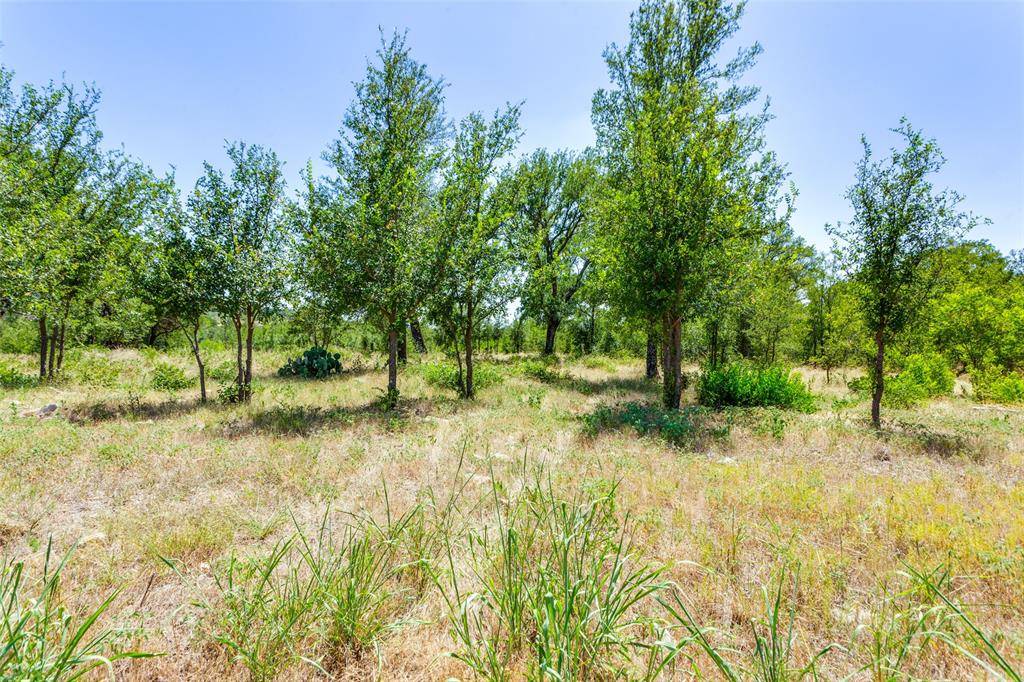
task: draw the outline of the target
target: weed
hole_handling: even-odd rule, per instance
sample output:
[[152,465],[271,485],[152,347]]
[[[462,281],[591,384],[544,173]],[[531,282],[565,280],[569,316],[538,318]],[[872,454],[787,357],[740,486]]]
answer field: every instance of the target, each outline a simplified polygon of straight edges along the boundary
[[122,645],[130,633],[124,630],[98,627],[97,622],[109,609],[120,592],[115,591],[98,605],[79,616],[68,609],[62,602],[60,586],[62,574],[71,555],[71,551],[54,564],[53,548],[52,541],[47,543],[42,577],[33,595],[28,596],[24,562],[9,561],[0,566],[0,626],[2,633],[0,652],[0,679],[40,681],[78,679],[97,668],[105,667],[113,677],[113,661],[147,657],[152,654],[122,650]]

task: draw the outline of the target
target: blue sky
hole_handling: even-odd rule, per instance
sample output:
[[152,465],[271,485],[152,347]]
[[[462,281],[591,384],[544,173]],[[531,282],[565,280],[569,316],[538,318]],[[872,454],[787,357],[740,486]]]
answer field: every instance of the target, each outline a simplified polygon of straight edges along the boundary
[[[579,148],[591,143],[590,102],[593,92],[607,82],[601,52],[610,41],[624,42],[632,3],[470,3],[222,3],[14,2],[0,1],[0,59],[23,80],[38,82],[52,78],[94,82],[104,93],[99,118],[109,144],[120,144],[158,171],[174,166],[181,185],[191,187],[205,158],[222,165],[224,139],[241,139],[270,146],[285,160],[292,185],[308,157],[316,160],[336,133],[353,88],[379,41],[378,27],[408,29],[413,54],[449,83],[446,106],[454,118],[477,109],[489,111],[507,101],[524,101],[522,153],[539,146]],[[775,118],[768,131],[769,143],[788,165],[800,193],[793,227],[820,248],[829,244],[823,225],[849,216],[843,194],[851,182],[862,132],[882,151],[893,141],[887,131],[904,115],[940,142],[949,162],[939,181],[967,195],[965,207],[993,221],[972,233],[1004,250],[1024,248],[1024,2],[771,2],[754,0],[748,7],[739,40],[761,42],[765,51],[749,78],[770,97]]]

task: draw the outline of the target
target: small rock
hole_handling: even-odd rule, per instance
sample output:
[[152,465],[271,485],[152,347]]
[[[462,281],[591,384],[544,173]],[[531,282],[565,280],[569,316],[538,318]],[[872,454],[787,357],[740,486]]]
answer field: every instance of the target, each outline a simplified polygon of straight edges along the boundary
[[50,403],[41,408],[37,412],[37,416],[42,417],[48,416],[56,411],[58,406],[54,403]]
[[892,458],[890,449],[887,447],[883,447],[875,454],[874,459],[877,461],[884,461],[886,462],[891,461]]
[[101,543],[105,542],[107,538],[106,534],[101,531],[97,531],[81,538],[78,543],[80,545],[85,545],[93,542],[97,542]]

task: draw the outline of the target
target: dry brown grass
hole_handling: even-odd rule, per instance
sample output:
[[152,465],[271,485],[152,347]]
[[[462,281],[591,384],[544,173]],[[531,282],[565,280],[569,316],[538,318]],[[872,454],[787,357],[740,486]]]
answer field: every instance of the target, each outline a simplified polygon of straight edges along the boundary
[[[899,591],[904,563],[920,568],[951,567],[950,589],[1011,661],[1024,661],[1024,411],[991,408],[953,397],[910,410],[889,410],[881,437],[868,428],[866,405],[833,403],[848,396],[842,378],[806,368],[804,374],[821,403],[813,415],[750,409],[716,416],[730,430],[691,449],[675,447],[653,435],[640,437],[628,427],[584,435],[581,417],[606,404],[656,400],[657,388],[644,384],[641,362],[567,362],[562,369],[571,380],[543,383],[512,373],[469,404],[427,384],[412,365],[400,378],[402,405],[396,414],[382,414],[374,404],[385,375],[372,367],[323,382],[278,379],[270,374],[283,360],[282,354],[259,354],[259,389],[251,406],[200,406],[184,394],[174,397],[147,389],[145,373],[157,359],[191,369],[185,356],[156,358],[118,350],[115,383],[91,387],[80,380],[5,393],[0,431],[0,552],[38,567],[48,536],[62,549],[81,543],[67,569],[64,597],[72,606],[94,604],[118,585],[126,588],[106,620],[129,619],[138,627],[136,646],[167,655],[118,665],[123,679],[246,679],[245,668],[205,635],[195,590],[213,600],[212,575],[228,556],[262,554],[300,525],[312,528],[328,508],[383,515],[382,483],[397,514],[423,501],[426,489],[442,498],[463,482],[466,523],[487,524],[489,516],[474,505],[487,497],[493,475],[511,490],[522,484],[523,465],[541,465],[566,489],[589,489],[620,481],[616,508],[635,522],[638,546],[651,562],[662,562],[700,624],[719,629],[715,637],[740,649],[752,649],[751,624],[763,615],[762,590],[785,564],[797,572],[795,661],[805,661],[829,643],[840,645],[820,661],[823,678],[863,677],[871,626],[881,617],[885,597]],[[337,679],[468,679],[468,669],[446,655],[454,649],[442,597],[427,588],[401,614],[405,624],[382,638],[375,655],[352,656],[330,671]],[[947,646],[924,651],[913,672],[924,678],[981,678],[981,668]],[[58,402],[58,417],[20,417],[27,409]],[[299,662],[283,671],[281,679],[305,679],[313,669]],[[697,657],[696,668],[713,677],[707,658]],[[172,572],[159,557],[174,558],[182,575]]]

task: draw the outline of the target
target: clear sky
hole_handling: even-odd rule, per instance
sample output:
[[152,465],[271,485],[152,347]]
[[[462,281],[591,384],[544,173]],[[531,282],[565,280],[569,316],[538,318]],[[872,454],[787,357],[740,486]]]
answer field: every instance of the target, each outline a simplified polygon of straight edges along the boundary
[[[592,142],[590,103],[593,92],[607,82],[602,52],[607,43],[625,41],[632,3],[490,3],[228,3],[0,2],[0,59],[23,80],[38,82],[54,78],[93,82],[104,92],[99,117],[108,144],[119,144],[159,172],[175,166],[180,183],[190,189],[204,159],[223,164],[223,140],[236,138],[272,147],[284,161],[293,186],[306,159],[316,159],[336,135],[343,112],[379,40],[378,27],[407,29],[414,56],[447,81],[448,113],[455,118],[476,109],[490,111],[506,101],[525,101],[522,153],[539,146],[580,148]],[[880,152],[893,141],[887,132],[904,115],[939,141],[949,161],[939,181],[967,195],[965,207],[993,221],[973,232],[1004,250],[1024,248],[1024,2],[754,2],[749,4],[740,40],[761,42],[765,51],[750,77],[770,97],[775,118],[769,129],[769,143],[788,165],[800,193],[794,229],[819,247],[829,245],[823,227],[850,214],[842,195],[851,182],[863,132]]]

